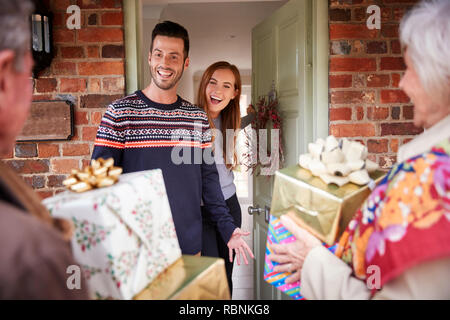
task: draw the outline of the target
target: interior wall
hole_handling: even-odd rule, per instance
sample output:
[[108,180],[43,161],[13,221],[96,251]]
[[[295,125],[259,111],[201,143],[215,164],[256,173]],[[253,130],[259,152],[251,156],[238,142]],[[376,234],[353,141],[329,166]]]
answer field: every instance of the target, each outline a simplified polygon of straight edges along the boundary
[[[224,60],[236,65],[240,71],[244,81],[250,84],[251,72],[251,29],[287,1],[279,1],[277,2],[260,2],[181,4],[167,4],[161,10],[159,21],[170,20],[183,25],[188,31],[190,39],[190,65],[185,71],[180,83],[178,94],[188,101],[195,102],[199,79],[206,68],[211,64],[217,61]],[[151,37],[151,32],[156,22],[144,16],[144,45],[146,52],[143,56],[146,64]],[[145,86],[149,83],[149,71],[145,69]],[[144,6],[144,10],[150,10],[148,6]]]

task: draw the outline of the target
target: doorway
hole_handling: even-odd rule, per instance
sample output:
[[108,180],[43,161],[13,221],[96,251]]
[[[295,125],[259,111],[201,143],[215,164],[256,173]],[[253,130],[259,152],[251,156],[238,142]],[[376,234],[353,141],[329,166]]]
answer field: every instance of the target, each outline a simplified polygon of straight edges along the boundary
[[[206,68],[211,64],[217,61],[224,60],[236,65],[240,71],[243,83],[241,105],[242,115],[246,114],[247,105],[251,103],[252,45],[252,29],[283,5],[287,3],[287,0],[266,0],[262,1],[250,0],[243,1],[237,0],[124,0],[125,14],[125,34],[132,34],[126,39],[127,57],[127,93],[131,93],[138,89],[146,88],[150,80],[147,61],[151,38],[151,32],[156,24],[161,21],[170,20],[181,24],[188,30],[190,39],[190,66],[184,73],[180,83],[178,94],[185,99],[195,103],[199,79]],[[252,232],[253,218],[247,212],[248,207],[253,204],[253,176],[242,167],[235,174],[235,181],[242,212],[242,229]],[[249,265],[235,266],[233,273],[233,299],[254,299],[254,266],[252,260]],[[253,234],[245,239],[253,250]]]

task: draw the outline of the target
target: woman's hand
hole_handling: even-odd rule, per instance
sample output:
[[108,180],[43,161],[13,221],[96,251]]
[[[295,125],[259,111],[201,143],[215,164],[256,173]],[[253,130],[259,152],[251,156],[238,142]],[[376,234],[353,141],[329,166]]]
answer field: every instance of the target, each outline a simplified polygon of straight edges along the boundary
[[252,104],[249,104],[246,111],[247,111],[247,114],[254,113],[256,113],[256,111]]
[[236,228],[233,233],[227,245],[229,249],[229,254],[230,262],[233,262],[233,250],[235,251],[238,265],[240,265],[240,254],[242,254],[245,264],[248,264],[247,255],[246,257],[245,251],[245,249],[254,260],[254,256],[251,250],[248,246],[246,242],[242,239],[242,236],[247,236],[251,233],[249,232],[243,232],[240,228]]
[[282,224],[295,236],[296,241],[288,244],[274,244],[270,245],[274,253],[268,256],[269,260],[279,263],[274,269],[274,272],[287,272],[294,274],[286,279],[285,283],[289,284],[300,280],[302,267],[308,253],[314,248],[321,245],[321,242],[307,231],[299,226],[286,215],[282,215],[281,220]]

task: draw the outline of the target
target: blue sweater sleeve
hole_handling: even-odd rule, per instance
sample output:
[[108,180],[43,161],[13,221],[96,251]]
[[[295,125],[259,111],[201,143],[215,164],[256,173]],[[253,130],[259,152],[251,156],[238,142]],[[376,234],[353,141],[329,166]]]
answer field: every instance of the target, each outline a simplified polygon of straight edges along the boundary
[[[233,219],[225,202],[222,191],[220,186],[219,177],[215,163],[211,154],[212,160],[206,162],[203,156],[202,167],[202,196],[205,208],[211,215],[211,220],[217,224],[217,227],[220,234],[225,243],[228,243],[234,230],[238,227],[234,225]],[[211,152],[210,148],[206,149],[204,154]]]

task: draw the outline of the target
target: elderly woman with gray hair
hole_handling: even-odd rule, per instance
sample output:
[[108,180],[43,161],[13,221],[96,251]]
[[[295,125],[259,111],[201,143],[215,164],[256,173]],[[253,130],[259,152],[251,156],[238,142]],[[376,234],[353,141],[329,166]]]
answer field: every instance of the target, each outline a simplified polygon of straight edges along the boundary
[[411,99],[414,105],[414,125],[426,130],[399,149],[397,162],[355,215],[339,241],[335,255],[323,247],[320,241],[285,216],[281,218],[283,224],[296,236],[297,240],[287,245],[273,245],[274,253],[268,257],[279,264],[274,271],[294,273],[285,282],[301,281],[300,291],[306,299],[450,299],[450,75],[450,0],[422,1],[405,16],[400,25],[400,36],[407,68],[399,86]]

